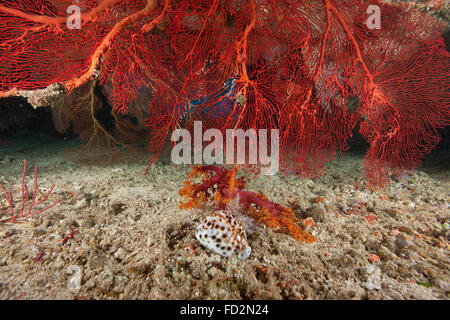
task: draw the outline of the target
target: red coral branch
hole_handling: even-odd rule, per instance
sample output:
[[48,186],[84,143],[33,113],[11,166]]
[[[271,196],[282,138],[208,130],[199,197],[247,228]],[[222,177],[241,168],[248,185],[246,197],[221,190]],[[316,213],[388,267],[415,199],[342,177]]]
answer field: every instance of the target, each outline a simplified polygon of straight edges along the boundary
[[[64,16],[58,17],[43,15],[37,15],[29,14],[20,10],[15,9],[0,5],[0,11],[4,12],[10,15],[18,17],[28,21],[39,23],[47,26],[51,24],[56,25],[61,25],[66,23],[67,17]],[[84,23],[96,19],[100,13],[105,11],[112,7],[118,3],[122,2],[124,0],[103,0],[97,7],[85,14],[81,14],[81,21]]]
[[[35,33],[44,31],[52,25],[62,32],[62,26],[66,24],[67,18],[66,16],[61,16],[57,17],[45,15],[38,15],[26,13],[20,10],[0,5],[0,11],[14,17],[20,18],[26,21],[40,24],[40,26],[30,27],[23,29],[23,34],[14,39],[10,39],[2,43],[2,47],[15,41],[25,42],[25,40],[30,33]],[[94,54],[89,69],[78,79],[74,79],[66,82],[66,87],[71,90],[85,83],[89,80],[99,61],[99,57],[104,51],[110,40],[115,34],[109,34]],[[80,15],[82,26],[87,22],[97,19],[98,15],[124,0],[105,0],[98,5],[98,6],[87,13]],[[0,98],[10,96],[16,94],[17,90],[14,88],[4,92],[0,92]]]
[[[249,35],[255,27],[257,18],[255,4],[255,0],[249,0],[249,5],[251,12],[251,19],[250,23],[246,26],[242,37],[235,45],[235,49],[237,54],[236,59],[236,64],[235,69],[238,75],[238,80],[240,83],[239,89],[236,96],[242,96],[247,97],[247,90],[249,86],[253,84],[249,77],[247,68],[248,62],[248,56],[247,51],[249,46],[248,41]],[[238,119],[235,124],[234,129],[238,128],[245,114],[245,110],[248,102],[244,102],[242,111],[241,111]],[[236,108],[237,102],[235,102],[233,108]]]
[[[91,62],[88,70],[78,78],[67,81],[64,84],[69,91],[84,84],[91,79],[94,72],[97,68],[102,57],[114,38],[127,27],[144,18],[154,11],[157,5],[157,0],[148,0],[146,7],[127,17],[117,23],[113,27],[98,46],[91,58]],[[162,15],[160,15],[150,23],[142,27],[142,31],[145,33],[150,31],[162,20]],[[111,2],[117,2],[117,0],[111,0]]]
[[77,235],[78,231],[77,229],[72,229],[72,230],[69,235],[65,236],[62,241],[62,245],[64,245],[69,240],[74,239],[76,233]]
[[[117,21],[109,31],[98,41],[92,54],[90,55],[87,70],[83,71],[81,75],[73,74],[67,74],[65,80],[61,81],[69,91],[84,84],[92,78],[106,52],[115,38],[128,27],[142,21],[154,11],[158,4],[158,0],[147,0],[146,4],[144,8]],[[33,26],[24,25],[22,34],[2,42],[0,45],[4,47],[18,42],[25,43],[31,37],[42,32],[52,33],[54,27],[61,34],[66,34],[70,31],[63,30],[67,20],[67,16],[49,16],[44,14],[40,15],[27,13],[21,10],[0,5],[0,13],[4,13],[11,17],[18,18],[33,24]],[[87,24],[89,23],[95,27],[100,27],[110,9],[125,1],[123,0],[105,0],[88,12],[80,15],[82,29],[92,29]],[[162,21],[163,15],[159,15],[149,22],[142,26],[142,32],[145,33],[149,32],[158,24]],[[17,88],[11,88],[10,90],[0,91],[0,98],[10,96],[17,93]],[[166,1],[166,8],[169,2],[170,1]],[[51,84],[50,80],[46,85]]]
[[8,204],[9,212],[11,217],[6,219],[0,220],[0,223],[4,223],[8,222],[17,223],[19,219],[28,216],[36,215],[41,213],[49,209],[59,203],[61,201],[56,201],[56,202],[40,210],[32,211],[33,207],[42,203],[46,201],[52,192],[54,188],[55,184],[53,184],[47,194],[40,200],[36,202],[36,197],[38,190],[38,185],[37,174],[38,166],[35,167],[34,180],[34,186],[33,195],[27,211],[26,212],[25,206],[30,196],[27,185],[25,182],[25,176],[26,172],[27,164],[26,160],[24,160],[24,166],[21,183],[21,195],[22,199],[20,207],[20,211],[16,214],[14,212],[15,206],[13,196],[11,191],[7,191],[5,187],[0,183],[0,187],[3,191],[5,195]]

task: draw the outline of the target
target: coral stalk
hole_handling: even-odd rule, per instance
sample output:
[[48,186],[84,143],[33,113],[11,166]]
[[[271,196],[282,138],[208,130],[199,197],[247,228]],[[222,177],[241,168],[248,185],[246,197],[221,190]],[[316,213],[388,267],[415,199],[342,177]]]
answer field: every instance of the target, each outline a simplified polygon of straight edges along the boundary
[[11,191],[7,191],[5,187],[0,183],[0,187],[3,191],[6,197],[10,214],[11,214],[11,217],[6,219],[0,220],[0,223],[7,223],[5,222],[17,223],[17,220],[25,217],[39,214],[49,209],[59,203],[61,201],[57,201],[50,205],[40,210],[32,211],[33,207],[42,203],[48,199],[54,188],[55,184],[52,185],[50,189],[44,197],[40,200],[36,202],[36,197],[38,190],[38,181],[37,176],[38,166],[35,166],[34,179],[34,186],[33,195],[28,209],[26,212],[25,206],[30,196],[27,185],[25,182],[25,178],[27,166],[27,162],[28,161],[24,160],[24,167],[22,175],[21,184],[21,195],[22,199],[20,207],[20,212],[16,214],[14,212],[15,206],[13,197]]

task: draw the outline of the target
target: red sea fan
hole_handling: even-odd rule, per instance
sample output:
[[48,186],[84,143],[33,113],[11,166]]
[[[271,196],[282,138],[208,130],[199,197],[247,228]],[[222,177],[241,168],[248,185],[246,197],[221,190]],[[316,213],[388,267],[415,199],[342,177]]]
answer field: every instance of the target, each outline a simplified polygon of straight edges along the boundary
[[[283,171],[312,176],[322,173],[324,164],[346,148],[346,143],[356,123],[360,122],[360,131],[370,144],[364,166],[370,181],[382,185],[389,181],[389,167],[395,174],[414,167],[439,142],[438,129],[449,124],[449,53],[445,50],[441,36],[444,23],[420,9],[376,0],[369,1],[355,0],[133,0],[77,1],[81,12],[79,30],[67,27],[67,8],[75,3],[68,0],[7,0],[0,3],[0,97],[14,94],[19,90],[33,90],[59,81],[69,91],[95,78],[112,86],[111,101],[116,112],[125,113],[142,88],[149,87],[152,94],[146,114],[151,115],[147,122],[152,132],[150,148],[156,159],[172,130],[186,124],[182,120],[188,110],[192,120],[203,120],[203,128],[275,129],[280,129],[280,163]],[[381,15],[380,29],[370,29],[367,24],[369,5],[379,7]],[[230,79],[234,81],[233,90],[225,96],[217,94]],[[209,97],[191,111],[186,109],[192,99]],[[349,100],[360,102],[356,108],[350,106]]]

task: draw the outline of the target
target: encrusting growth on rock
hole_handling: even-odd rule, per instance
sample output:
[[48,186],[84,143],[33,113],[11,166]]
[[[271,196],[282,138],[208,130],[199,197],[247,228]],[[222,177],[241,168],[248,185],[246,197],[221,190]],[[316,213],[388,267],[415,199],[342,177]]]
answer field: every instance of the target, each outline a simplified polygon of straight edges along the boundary
[[[308,243],[315,242],[317,239],[312,235],[306,232],[297,224],[298,220],[295,215],[292,209],[283,206],[268,199],[265,195],[245,190],[246,184],[245,177],[235,178],[239,167],[232,169],[223,168],[215,166],[200,166],[198,167],[193,167],[183,188],[179,190],[179,195],[185,198],[185,202],[181,202],[180,207],[184,209],[198,208],[200,204],[211,201],[218,210],[224,210],[233,199],[239,196],[239,204],[241,211],[256,219],[260,223],[264,224],[271,229],[290,235],[299,241]],[[199,182],[195,182],[194,179],[199,179]]]

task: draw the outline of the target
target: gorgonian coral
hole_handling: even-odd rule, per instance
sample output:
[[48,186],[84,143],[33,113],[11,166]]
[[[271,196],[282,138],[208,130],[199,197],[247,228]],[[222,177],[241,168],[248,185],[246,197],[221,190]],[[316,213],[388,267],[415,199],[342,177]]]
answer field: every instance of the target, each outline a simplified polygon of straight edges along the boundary
[[[158,0],[79,0],[76,5],[80,9],[79,28],[69,28],[67,10],[74,5],[73,0],[3,0],[0,7],[0,97],[14,94],[19,90],[39,89],[59,81],[69,92],[95,78],[112,88],[110,99],[116,112],[125,113],[144,87],[151,93],[145,114],[150,115],[147,124],[152,132],[149,149],[156,159],[172,130],[186,124],[186,119],[203,121],[203,128],[232,129],[280,129],[280,163],[282,171],[313,176],[322,173],[325,163],[347,148],[347,141],[358,121],[361,133],[370,144],[364,166],[370,182],[383,185],[389,181],[389,167],[396,174],[413,167],[439,143],[438,129],[450,123],[449,54],[446,50],[441,35],[445,23],[419,8],[378,0]],[[378,7],[381,17],[380,28],[368,28],[368,5]],[[231,82],[234,88],[224,95],[224,84]],[[199,102],[193,108],[191,101]]]

